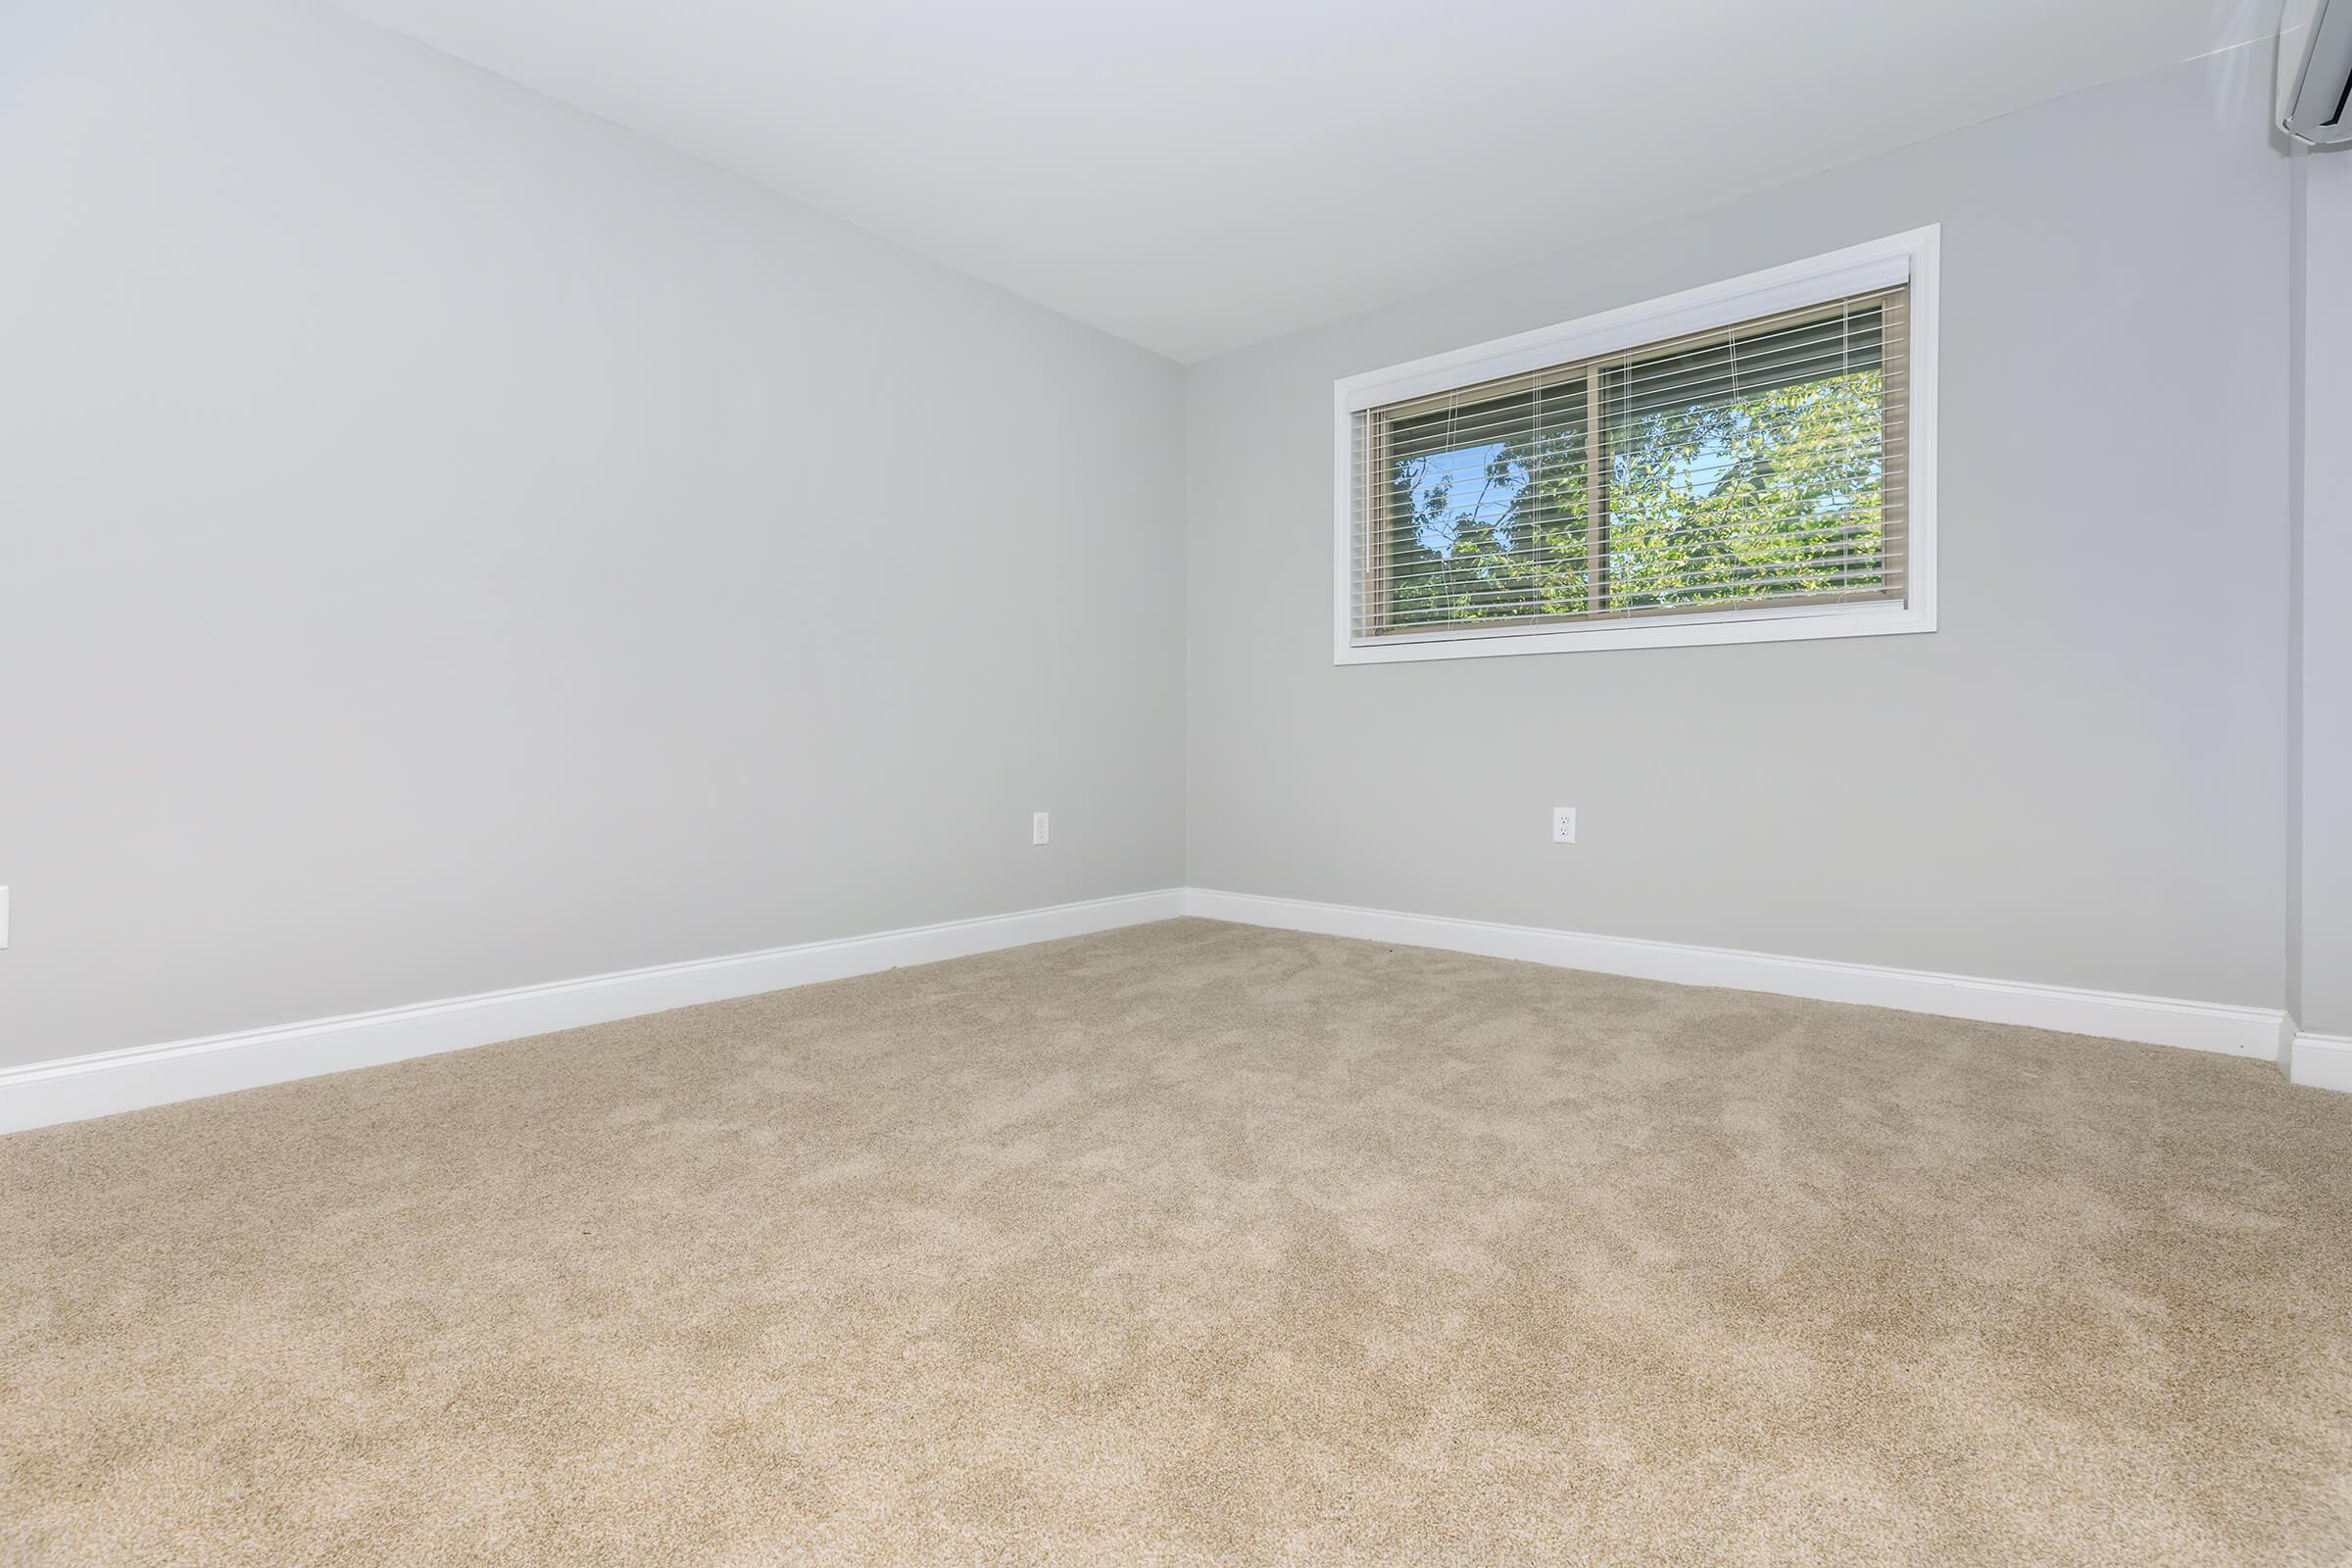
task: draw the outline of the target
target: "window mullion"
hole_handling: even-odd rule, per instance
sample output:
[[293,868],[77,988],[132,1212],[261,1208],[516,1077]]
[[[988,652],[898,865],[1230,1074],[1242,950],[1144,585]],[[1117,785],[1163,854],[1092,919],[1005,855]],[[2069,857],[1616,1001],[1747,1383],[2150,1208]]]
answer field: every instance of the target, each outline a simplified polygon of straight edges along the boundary
[[1607,489],[1603,475],[1605,453],[1602,408],[1603,375],[1598,362],[1587,366],[1585,437],[1587,469],[1586,511],[1587,611],[1597,613],[1607,607],[1606,556],[1606,509]]

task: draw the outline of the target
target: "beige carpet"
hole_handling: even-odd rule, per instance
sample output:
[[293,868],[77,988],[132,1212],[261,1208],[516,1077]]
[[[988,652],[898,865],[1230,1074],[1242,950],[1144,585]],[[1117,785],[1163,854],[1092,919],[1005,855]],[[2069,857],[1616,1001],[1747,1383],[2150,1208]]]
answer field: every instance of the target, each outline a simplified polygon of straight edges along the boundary
[[837,1563],[2294,1564],[2352,1560],[2352,1098],[2292,1089],[2264,1063],[1183,920],[665,1015],[0,1140],[0,1560],[12,1564]]

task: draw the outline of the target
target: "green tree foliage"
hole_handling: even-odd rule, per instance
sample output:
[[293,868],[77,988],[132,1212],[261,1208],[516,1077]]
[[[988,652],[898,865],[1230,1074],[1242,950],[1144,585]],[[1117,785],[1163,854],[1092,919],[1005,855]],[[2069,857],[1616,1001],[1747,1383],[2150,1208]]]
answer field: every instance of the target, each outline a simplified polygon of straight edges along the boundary
[[1881,373],[1871,369],[1652,414],[1610,427],[1610,609],[1640,610],[1876,588],[1883,569]]
[[1867,368],[1721,396],[1675,399],[1627,393],[1624,381],[1603,379],[1605,526],[1589,530],[1585,399],[1553,396],[1557,416],[1467,421],[1502,438],[1448,446],[1443,427],[1399,442],[1390,467],[1389,624],[1396,630],[1502,617],[1643,611],[1877,589],[1885,579],[1882,371]]

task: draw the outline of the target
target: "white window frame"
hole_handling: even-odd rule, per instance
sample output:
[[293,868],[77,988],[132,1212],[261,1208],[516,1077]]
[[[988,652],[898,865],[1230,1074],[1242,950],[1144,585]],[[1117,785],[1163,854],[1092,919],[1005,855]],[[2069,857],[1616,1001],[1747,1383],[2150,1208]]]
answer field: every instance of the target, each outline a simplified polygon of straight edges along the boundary
[[[1928,226],[1640,304],[1341,379],[1335,383],[1335,662],[1340,664],[1934,632],[1936,625],[1936,449],[1939,224]],[[1479,627],[1397,640],[1358,640],[1350,623],[1354,584],[1352,488],[1354,416],[1362,411],[1677,338],[1908,283],[1909,362],[1906,593],[1901,604],[1840,603],[1656,615],[1544,630]]]

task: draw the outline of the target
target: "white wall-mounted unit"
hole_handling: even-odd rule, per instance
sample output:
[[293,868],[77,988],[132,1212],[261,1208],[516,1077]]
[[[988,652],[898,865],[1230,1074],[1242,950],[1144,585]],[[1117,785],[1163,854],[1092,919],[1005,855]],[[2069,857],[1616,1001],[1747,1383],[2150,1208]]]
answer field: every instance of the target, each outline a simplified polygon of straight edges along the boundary
[[2282,22],[2278,59],[2278,120],[2281,130],[2305,144],[2324,145],[2352,139],[2352,121],[2347,121],[2347,99],[2352,96],[2352,0],[2288,0]]

